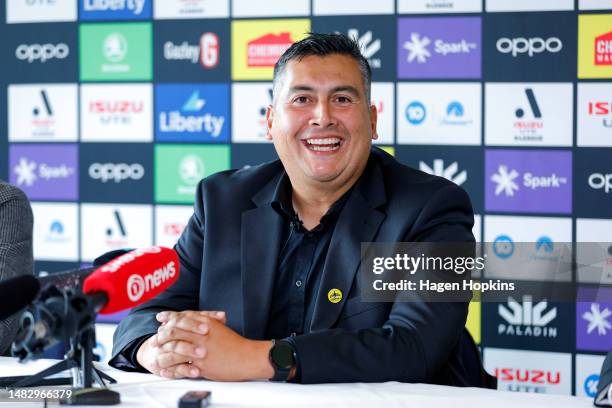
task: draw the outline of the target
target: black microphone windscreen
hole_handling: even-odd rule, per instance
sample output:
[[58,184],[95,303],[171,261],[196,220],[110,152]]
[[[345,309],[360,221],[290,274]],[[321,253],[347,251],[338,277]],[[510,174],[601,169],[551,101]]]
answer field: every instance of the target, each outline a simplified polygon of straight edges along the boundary
[[35,299],[38,294],[40,289],[40,285],[37,279],[31,275],[23,275],[0,282],[0,298],[2,301],[3,306],[0,310],[0,320],[7,318],[16,313],[31,303]]
[[134,250],[133,248],[125,248],[123,249],[119,249],[110,251],[105,253],[98,257],[94,260],[93,265],[96,268],[105,264],[120,256],[125,254]]

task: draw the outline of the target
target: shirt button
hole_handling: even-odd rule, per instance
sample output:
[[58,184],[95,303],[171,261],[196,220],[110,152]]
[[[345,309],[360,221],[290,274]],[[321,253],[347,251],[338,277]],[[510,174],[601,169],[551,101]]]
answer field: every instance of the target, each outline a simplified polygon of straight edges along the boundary
[[297,287],[301,287],[302,286],[302,282],[301,280],[297,280],[295,283],[295,284]]

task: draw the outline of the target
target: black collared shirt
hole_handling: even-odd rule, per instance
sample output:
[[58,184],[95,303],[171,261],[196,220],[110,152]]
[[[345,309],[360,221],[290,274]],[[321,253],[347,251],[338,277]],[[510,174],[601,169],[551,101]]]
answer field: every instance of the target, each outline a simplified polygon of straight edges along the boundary
[[304,228],[293,208],[292,201],[292,187],[286,172],[280,179],[276,189],[272,203],[272,207],[284,220],[282,244],[278,254],[278,261],[266,334],[266,338],[278,339],[303,334],[310,325],[314,309],[316,297],[319,287],[328,250],[339,214],[348,198],[350,191],[344,194],[327,212],[321,219],[319,224],[310,231]]

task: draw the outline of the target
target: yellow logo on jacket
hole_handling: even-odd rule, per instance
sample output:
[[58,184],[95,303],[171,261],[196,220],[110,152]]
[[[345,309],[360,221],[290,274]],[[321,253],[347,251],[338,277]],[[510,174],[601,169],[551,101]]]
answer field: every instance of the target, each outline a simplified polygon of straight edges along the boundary
[[332,288],[328,293],[328,299],[330,302],[335,304],[340,302],[342,299],[342,293],[339,289],[335,288]]

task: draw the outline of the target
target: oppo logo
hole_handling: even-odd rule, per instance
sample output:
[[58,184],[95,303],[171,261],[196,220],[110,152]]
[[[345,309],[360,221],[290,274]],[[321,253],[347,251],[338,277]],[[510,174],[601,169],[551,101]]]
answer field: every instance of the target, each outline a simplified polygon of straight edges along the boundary
[[20,60],[25,60],[29,63],[40,60],[41,64],[51,59],[65,59],[69,54],[69,48],[67,44],[63,43],[55,44],[48,43],[46,44],[22,44],[17,47],[15,51],[15,56]]
[[545,39],[539,37],[527,38],[520,37],[516,38],[508,38],[504,37],[497,40],[496,47],[499,52],[506,54],[510,53],[513,57],[517,57],[518,55],[527,53],[529,57],[546,51],[552,53],[557,53],[562,49],[563,45],[561,40],[556,37],[552,37]]
[[599,190],[603,189],[606,194],[612,191],[612,174],[593,173],[589,176],[588,181],[589,186],[594,189]]
[[129,165],[125,163],[116,163],[118,164],[110,163],[94,163],[88,168],[89,175],[92,179],[99,180],[104,183],[111,180],[117,183],[127,179],[138,180],[142,179],[145,173],[145,169],[141,164],[135,163]]

